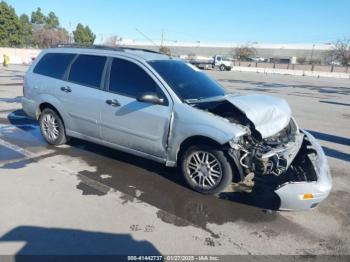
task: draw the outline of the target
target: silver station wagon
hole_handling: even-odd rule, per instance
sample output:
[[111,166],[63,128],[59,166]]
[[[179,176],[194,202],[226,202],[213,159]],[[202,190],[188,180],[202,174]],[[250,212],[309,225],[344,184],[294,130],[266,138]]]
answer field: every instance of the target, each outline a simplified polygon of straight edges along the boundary
[[42,135],[49,144],[58,145],[65,143],[71,137],[83,139],[163,163],[167,166],[173,167],[178,166],[189,187],[198,192],[205,194],[218,194],[233,182],[244,181],[247,176],[253,177],[253,181],[262,181],[268,184],[280,198],[280,209],[292,210],[313,208],[329,195],[332,185],[332,181],[327,161],[324,152],[311,134],[300,129],[292,116],[290,107],[284,100],[271,96],[229,94],[215,81],[193,66],[180,60],[148,50],[124,48],[111,48],[94,46],[86,48],[63,46],[44,50],[29,69],[24,78],[24,96],[22,102],[23,108],[27,115],[39,120]]

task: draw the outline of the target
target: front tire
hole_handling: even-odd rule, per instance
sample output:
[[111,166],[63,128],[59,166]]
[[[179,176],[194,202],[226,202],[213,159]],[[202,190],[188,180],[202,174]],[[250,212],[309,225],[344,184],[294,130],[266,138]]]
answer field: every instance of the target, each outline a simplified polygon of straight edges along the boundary
[[226,71],[226,66],[224,65],[220,65],[219,69],[221,70],[219,71]]
[[39,118],[40,129],[43,136],[47,143],[51,144],[52,145],[61,145],[66,143],[67,142],[67,138],[65,132],[65,127],[61,118],[55,111],[49,108],[45,108],[42,112]]
[[191,189],[203,194],[216,194],[222,192],[232,181],[232,169],[230,164],[223,151],[208,145],[196,145],[188,148],[181,157],[181,170],[185,180]]

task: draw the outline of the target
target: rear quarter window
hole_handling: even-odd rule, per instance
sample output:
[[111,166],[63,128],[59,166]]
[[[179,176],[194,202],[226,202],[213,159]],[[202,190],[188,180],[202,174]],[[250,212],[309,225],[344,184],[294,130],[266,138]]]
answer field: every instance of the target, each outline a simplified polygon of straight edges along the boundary
[[35,67],[33,71],[34,73],[42,75],[59,79],[63,78],[65,73],[68,66],[75,56],[75,54],[63,53],[48,53],[43,56]]

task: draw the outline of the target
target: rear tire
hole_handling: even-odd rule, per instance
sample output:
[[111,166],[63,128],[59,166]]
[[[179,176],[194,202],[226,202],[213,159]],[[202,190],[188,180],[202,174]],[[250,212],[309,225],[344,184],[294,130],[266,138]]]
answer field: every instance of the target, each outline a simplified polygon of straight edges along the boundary
[[45,108],[42,112],[39,118],[40,129],[43,136],[45,140],[48,144],[55,145],[61,145],[66,143],[68,139],[67,138],[65,131],[65,127],[62,119],[61,118],[53,109],[49,108]]
[[219,69],[221,70],[219,71],[226,71],[226,66],[224,65],[220,65]]
[[222,192],[232,181],[232,169],[228,160],[223,151],[209,145],[196,145],[188,148],[183,154],[180,160],[181,170],[185,180],[191,189],[203,194],[216,194]]

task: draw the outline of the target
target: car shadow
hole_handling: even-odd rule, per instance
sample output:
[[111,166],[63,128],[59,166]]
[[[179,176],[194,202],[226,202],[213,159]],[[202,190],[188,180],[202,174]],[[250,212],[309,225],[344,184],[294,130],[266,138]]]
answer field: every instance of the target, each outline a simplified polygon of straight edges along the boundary
[[6,242],[25,242],[24,246],[15,254],[15,262],[30,261],[118,261],[118,255],[126,255],[130,254],[137,255],[160,255],[160,253],[154,245],[148,241],[143,240],[139,241],[133,239],[130,234],[119,234],[96,232],[72,229],[53,228],[49,228],[33,226],[19,226],[4,235],[0,238],[0,246]]
[[138,101],[134,101],[119,107],[121,108],[116,109],[115,115],[118,116],[123,116],[128,115],[134,112],[140,111],[145,108],[152,106],[151,104],[147,103],[142,103]]

